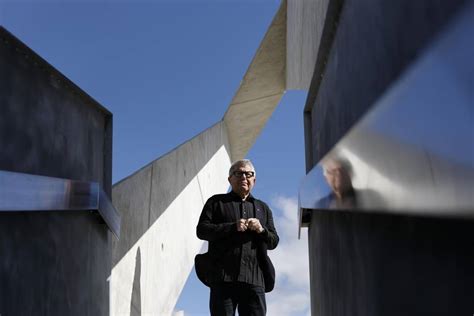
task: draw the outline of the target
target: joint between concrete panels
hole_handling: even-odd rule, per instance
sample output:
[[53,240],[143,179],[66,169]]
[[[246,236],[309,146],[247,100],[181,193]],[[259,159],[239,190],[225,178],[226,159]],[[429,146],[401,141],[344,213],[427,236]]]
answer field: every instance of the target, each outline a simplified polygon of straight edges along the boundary
[[149,193],[148,212],[148,227],[152,226],[151,225],[151,213],[152,203],[153,185],[154,168],[154,164],[152,162],[151,166],[150,177],[150,186]]
[[326,18],[322,33],[315,65],[313,78],[310,84],[308,97],[305,106],[305,111],[311,111],[311,108],[315,101],[319,91],[319,87],[322,81],[328,59],[337,31],[337,27],[344,4],[344,0],[334,0],[329,2],[329,6],[327,10]]

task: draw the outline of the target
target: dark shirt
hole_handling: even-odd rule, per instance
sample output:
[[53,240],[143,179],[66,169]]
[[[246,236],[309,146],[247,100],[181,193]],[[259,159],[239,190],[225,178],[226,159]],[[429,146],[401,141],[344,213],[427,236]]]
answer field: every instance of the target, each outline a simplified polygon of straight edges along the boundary
[[[258,263],[257,256],[256,243],[253,239],[253,234],[240,233],[242,245],[241,243],[241,254],[239,274],[236,280],[232,275],[224,275],[224,282],[230,282],[237,281],[260,286],[264,286],[263,275]],[[244,201],[240,199],[239,206],[241,218],[246,219],[254,217],[253,199],[248,199]]]
[[357,196],[354,190],[352,189],[344,193],[343,199],[338,199],[334,192],[332,192],[327,196],[319,200],[316,204],[316,209],[331,209],[350,210],[354,209],[358,207],[357,200]]
[[[209,241],[209,253],[216,258],[218,270],[215,276],[215,283],[228,282],[241,282],[264,287],[264,280],[257,253],[258,243],[263,242],[267,244],[268,249],[274,249],[277,245],[279,239],[273,223],[273,219],[271,211],[265,203],[258,201],[250,194],[244,202],[234,191],[227,194],[215,195],[207,201],[201,214],[197,228],[197,234],[199,238]],[[258,218],[264,229],[260,234],[252,231],[238,232],[236,222],[242,218]]]

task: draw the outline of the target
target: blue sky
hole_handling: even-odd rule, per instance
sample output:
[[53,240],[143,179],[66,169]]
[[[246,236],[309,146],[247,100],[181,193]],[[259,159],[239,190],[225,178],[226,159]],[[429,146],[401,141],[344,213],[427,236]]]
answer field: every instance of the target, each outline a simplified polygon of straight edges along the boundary
[[[92,1],[66,0],[60,1],[0,0],[0,23],[27,45],[114,114],[113,156],[113,183],[128,175],[209,127],[221,119],[280,4],[280,0],[221,0],[133,1]],[[308,293],[306,239],[297,240],[296,203],[298,186],[305,173],[304,159],[303,112],[306,92],[291,91],[286,94],[249,154],[258,171],[258,180],[254,191],[255,195],[268,202],[274,211],[282,241],[280,247],[270,254],[278,271],[277,288],[267,297],[270,315],[308,315]],[[199,283],[192,272],[176,308],[188,315],[207,315],[208,289]]]

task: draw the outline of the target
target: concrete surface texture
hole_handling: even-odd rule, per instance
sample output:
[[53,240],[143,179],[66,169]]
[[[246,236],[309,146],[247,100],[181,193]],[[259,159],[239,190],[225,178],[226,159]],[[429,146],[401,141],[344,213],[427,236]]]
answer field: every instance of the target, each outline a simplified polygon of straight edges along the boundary
[[122,238],[113,244],[113,266],[110,279],[111,315],[170,315],[194,263],[194,255],[199,252],[203,244],[195,235],[195,228],[202,208],[206,200],[213,194],[226,192],[228,187],[227,174],[230,164],[229,145],[227,139],[227,131],[224,122],[220,122],[117,184],[113,188],[113,203],[122,216]]
[[343,212],[318,211],[313,214],[309,229],[310,263],[311,309],[313,315],[332,316],[354,315],[361,316],[434,315],[438,316],[472,314],[472,298],[474,294],[472,266],[474,262],[472,239],[473,221],[449,220],[390,215],[356,213],[351,211]]
[[330,0],[288,0],[287,7],[287,45],[286,68],[286,90],[307,90],[309,89],[314,70],[319,47],[328,7]]
[[286,1],[283,1],[263,39],[244,77],[238,90],[234,96],[224,116],[224,121],[227,126],[231,151],[232,161],[244,158],[250,148],[254,143],[260,132],[278,104],[285,90],[286,82],[285,74],[286,56]]
[[109,315],[109,292],[107,281],[111,266],[110,233],[97,214],[86,212],[53,212],[9,212],[0,214],[0,294],[0,310],[2,315],[71,315],[75,316],[88,315]]
[[[474,65],[471,61],[474,51],[471,32],[474,27],[474,8],[463,10],[436,38],[421,55],[387,90],[372,107],[370,111],[359,120],[325,157],[324,162],[342,160],[350,173],[351,184],[357,193],[357,204],[353,208],[359,211],[379,212],[421,216],[430,216],[450,218],[473,219],[474,193],[474,146],[472,146],[474,134],[474,110],[472,106],[472,92],[470,82],[474,82]],[[327,181],[320,170],[324,164],[320,162],[306,178],[309,189],[300,189],[300,204],[304,208],[313,208],[329,193],[317,188],[327,186]]]
[[[111,149],[111,114],[4,29],[0,27],[0,141],[2,145],[0,159],[0,169],[18,172],[77,180],[98,182],[110,193]],[[107,278],[111,268],[110,232],[97,214],[89,212],[45,212],[32,213],[12,212],[0,214],[0,310],[1,315],[109,315]]]
[[0,141],[2,145],[2,155],[0,155],[0,164],[4,170],[35,174],[86,181],[98,181],[104,188],[110,194],[111,164],[104,161],[104,157],[111,148],[111,125],[112,115],[41,58],[0,26],[0,58],[1,62],[0,81],[0,104],[2,104],[2,114],[0,118]]
[[[453,23],[457,22],[462,12],[473,9],[472,2],[468,9],[467,1],[360,1],[346,0],[333,24],[326,24],[323,28],[335,29],[333,41],[324,43],[330,47],[319,47],[318,51],[328,53],[316,61],[325,63],[321,73],[314,73],[306,107],[309,115],[305,128],[307,132],[306,150],[312,159],[307,161],[309,169],[313,168],[369,110],[379,98],[386,96],[389,88],[398,85],[419,89],[413,94],[413,104],[426,104],[416,126],[418,130],[430,124],[428,120],[435,117],[435,130],[427,140],[437,142],[439,134],[450,130],[446,126],[457,128],[456,121],[447,121],[438,115],[430,116],[436,95],[446,102],[440,108],[465,107],[472,89],[466,88],[472,80],[471,67],[461,67],[450,59],[459,59],[472,44],[459,34],[455,34],[442,51],[435,51],[431,44]],[[472,313],[473,280],[472,265],[474,261],[470,232],[473,228],[472,220],[447,219],[440,216],[427,217],[433,210],[427,211],[424,217],[383,214],[383,207],[364,214],[354,211],[317,211],[312,214],[308,232],[312,314],[319,315],[457,315]],[[461,174],[451,166],[446,168],[445,161],[436,160],[429,151],[421,150],[416,137],[417,130],[403,122],[401,126],[393,125],[399,108],[406,115],[410,112],[394,106],[393,119],[381,122],[381,129],[369,128],[368,132],[383,137],[371,138],[366,133],[359,136],[365,141],[357,143],[350,159],[354,168],[367,169],[367,178],[355,179],[357,187],[374,181],[373,189],[400,200],[395,206],[403,212],[410,206],[417,206],[415,196],[426,198],[425,184],[438,185],[445,181],[464,185],[465,181],[449,177],[472,177],[472,164],[466,166],[471,172]],[[423,83],[399,77],[421,57],[435,63],[421,70]],[[452,212],[456,205],[456,192],[438,197],[448,199],[435,211],[439,214]],[[389,133],[383,132],[388,125],[394,127],[406,136],[405,142],[414,146],[396,146],[387,140],[400,142]],[[406,104],[407,100],[400,91],[389,96],[389,100]],[[467,152],[472,140],[472,133],[469,140],[461,143],[461,151]],[[384,153],[378,157],[374,150],[378,147]],[[466,29],[468,36],[473,28],[471,23]],[[432,83],[442,83],[436,90]],[[406,170],[399,170],[404,163]],[[397,190],[396,183],[402,184]]]
[[[423,50],[445,26],[466,1],[460,0],[446,2],[420,1],[359,1],[345,0],[338,21],[333,25],[324,26],[330,28],[336,28],[335,37],[328,50],[329,55],[325,58],[318,58],[318,62],[326,62],[324,74],[315,74],[308,97],[306,107],[312,114],[307,128],[311,129],[311,134],[307,136],[307,141],[311,144],[307,149],[312,159],[309,163],[312,168],[335,144],[367,111],[389,86],[423,51]],[[322,81],[315,80],[322,76]],[[319,47],[320,51],[326,48]]]

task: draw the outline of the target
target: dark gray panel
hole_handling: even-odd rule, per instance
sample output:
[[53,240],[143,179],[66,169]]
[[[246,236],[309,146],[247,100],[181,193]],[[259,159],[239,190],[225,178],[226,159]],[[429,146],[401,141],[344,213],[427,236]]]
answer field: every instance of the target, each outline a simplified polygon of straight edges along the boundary
[[111,115],[92,100],[38,56],[0,27],[0,169],[4,170],[86,181],[98,181],[104,188],[104,174],[110,174],[111,162],[110,158],[106,163],[104,158],[112,148],[109,129]]
[[109,245],[109,234],[105,224],[101,224],[97,213],[89,213],[37,212],[33,213],[18,212],[14,213],[0,213],[0,314],[5,315],[78,315],[108,315],[108,285],[107,278],[110,274],[111,252]]
[[473,240],[474,222],[469,222],[396,216],[339,212],[317,211],[313,213],[309,231],[309,244],[312,314],[324,316],[368,316],[431,315],[435,316],[470,315],[474,307],[474,276],[472,269],[474,262],[474,244]]
[[[471,38],[474,27],[474,5],[466,8],[448,28],[427,49],[423,55],[404,72],[379,99],[365,116],[350,130],[306,177],[300,189],[300,207],[307,209],[337,209],[338,204],[348,206],[344,201],[351,202],[353,211],[373,211],[443,217],[474,218],[474,65],[471,60],[474,55],[474,43]],[[331,190],[326,183],[331,184]]]
[[[342,198],[339,205],[326,203],[323,211],[314,209],[308,219],[312,314],[323,316],[356,315],[366,316],[391,315],[456,315],[471,314],[474,309],[474,275],[472,271],[474,256],[472,209],[473,154],[472,77],[472,26],[461,26],[462,32],[453,32],[441,48],[428,45],[453,23],[463,19],[455,14],[473,10],[463,5],[466,1],[360,1],[346,0],[337,23],[330,26],[337,30],[329,54],[317,59],[326,65],[316,68],[305,114],[307,169],[312,169],[324,156],[349,161],[350,168],[346,169],[351,178],[353,192],[346,191],[356,207],[349,208]],[[419,72],[408,70],[421,55],[427,56],[427,61]],[[320,192],[319,199],[313,195],[313,206],[329,193],[321,191],[322,185],[315,183]],[[373,111],[359,121],[374,105],[382,107],[382,113]],[[325,182],[319,166],[312,170],[320,173],[316,178]],[[388,212],[411,213],[412,217],[388,214]],[[403,71],[408,71],[408,77],[397,82]],[[393,86],[401,88],[385,94]],[[437,218],[416,217],[421,214]],[[459,216],[451,220],[445,216]],[[359,213],[361,204],[365,213]]]
[[307,155],[312,158],[308,170],[312,168],[356,122],[412,61],[421,54],[423,49],[446,25],[449,20],[466,1],[462,0],[444,1],[421,0],[417,1],[407,0],[394,1],[372,0],[344,0],[339,20],[325,26],[325,33],[337,28],[333,42],[324,44],[332,46],[329,51],[326,46],[320,47],[319,54],[329,53],[325,56],[318,56],[317,72],[314,74],[306,106],[307,110],[311,111],[311,135],[306,135],[312,154]]
[[[4,29],[0,27],[0,170],[76,180],[97,182],[110,195],[111,183],[112,115],[60,73]],[[108,229],[97,213],[47,212],[24,213],[13,212],[0,214],[0,300],[0,315],[109,315],[108,285],[106,280],[110,274],[111,264],[111,253]]]

